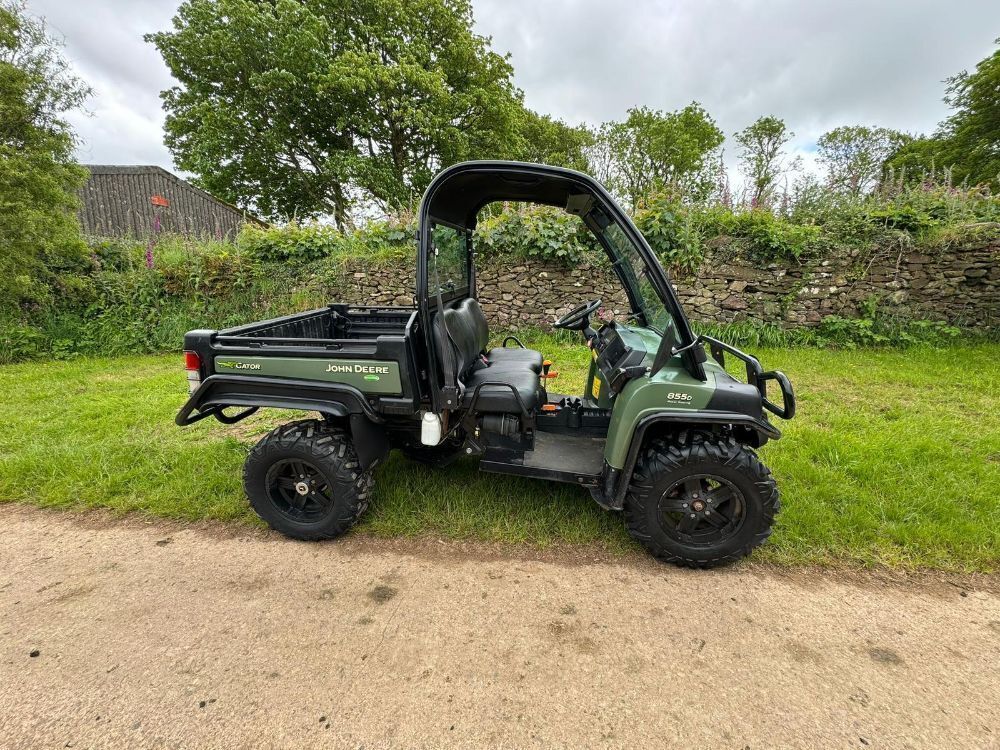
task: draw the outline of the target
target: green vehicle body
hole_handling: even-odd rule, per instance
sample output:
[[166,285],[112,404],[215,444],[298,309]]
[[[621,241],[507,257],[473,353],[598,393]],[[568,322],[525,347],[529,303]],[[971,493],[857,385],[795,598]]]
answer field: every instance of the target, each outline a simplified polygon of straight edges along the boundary
[[392,361],[327,359],[284,357],[239,357],[222,355],[214,359],[215,372],[225,374],[243,374],[270,377],[292,378],[305,380],[343,384],[356,388],[366,395],[398,395],[401,391],[400,369],[398,363]]
[[[679,357],[674,356],[656,375],[632,379],[612,402],[607,384],[598,369],[596,357],[592,357],[584,394],[599,408],[613,409],[605,449],[605,460],[609,466],[620,470],[624,467],[636,428],[643,419],[653,415],[668,415],[687,419],[700,410],[706,409],[715,390],[715,365],[706,367],[707,381],[696,380],[684,369]],[[662,336],[654,330],[630,326],[619,330],[624,340],[647,351],[642,363],[651,367],[654,354],[660,346]]]
[[[716,387],[715,377],[719,367],[715,362],[705,368],[710,378],[703,382],[693,378],[680,366],[679,358],[675,358],[653,377],[633,380],[616,397],[605,449],[605,458],[609,466],[622,470],[637,425],[648,416],[669,412],[680,418],[706,408]],[[401,391],[399,368],[397,362],[254,356],[239,357],[222,355],[214,359],[214,370],[218,374],[286,378],[341,384],[354,387],[366,395],[398,395]],[[585,391],[586,399],[599,408],[611,409],[612,405],[607,386],[598,371],[595,357],[591,363]],[[660,335],[653,330],[630,327],[627,333],[640,338],[652,347],[659,347]],[[644,361],[651,364],[652,355],[648,354]]]

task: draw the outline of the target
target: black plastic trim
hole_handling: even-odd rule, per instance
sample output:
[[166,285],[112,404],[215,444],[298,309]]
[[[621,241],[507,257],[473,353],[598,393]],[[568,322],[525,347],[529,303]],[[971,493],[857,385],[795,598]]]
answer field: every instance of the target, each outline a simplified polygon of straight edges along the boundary
[[[526,418],[529,416],[529,412],[515,387],[509,383],[494,381],[487,381],[477,385],[475,389],[470,403],[467,408],[468,413],[479,414],[476,410],[476,406],[482,391],[483,387],[497,387],[509,389],[512,393],[520,411],[520,415]],[[503,413],[492,411],[488,413]]]
[[480,471],[562,482],[588,488],[594,488],[599,487],[602,475],[598,473],[594,474],[570,471],[547,467],[526,466],[515,461],[506,460],[502,457],[491,455],[493,452],[488,447],[478,467]]
[[[760,375],[759,381],[762,398],[762,406],[780,418],[787,420],[792,419],[796,412],[796,401],[793,389],[786,375],[780,371],[768,371]],[[768,399],[766,385],[771,380],[778,382],[782,395],[783,406],[779,407]]]
[[[700,342],[708,343],[713,357],[721,367],[725,367],[724,353],[728,352],[745,363],[748,383],[756,388],[760,394],[762,406],[780,418],[787,420],[794,418],[796,407],[796,402],[792,386],[788,378],[781,371],[772,371],[764,372],[759,360],[731,345],[709,336],[703,335],[698,338]],[[767,392],[767,382],[772,380],[778,383],[782,393],[782,406],[778,406],[768,399]]]
[[502,344],[502,348],[507,348],[507,344],[509,341],[513,341],[517,344],[519,349],[525,349],[526,347],[516,335],[509,335],[504,338]]

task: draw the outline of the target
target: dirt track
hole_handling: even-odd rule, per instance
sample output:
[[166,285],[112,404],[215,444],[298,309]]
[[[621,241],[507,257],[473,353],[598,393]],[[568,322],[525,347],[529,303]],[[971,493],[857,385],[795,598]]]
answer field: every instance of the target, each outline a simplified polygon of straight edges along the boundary
[[388,545],[358,537],[323,545],[297,544],[256,530],[119,522],[0,505],[0,747],[387,747],[867,747],[1000,748],[1000,601],[994,580],[935,579],[898,583],[745,567],[721,572],[685,572],[637,560],[576,564],[570,558],[524,559],[430,542]]

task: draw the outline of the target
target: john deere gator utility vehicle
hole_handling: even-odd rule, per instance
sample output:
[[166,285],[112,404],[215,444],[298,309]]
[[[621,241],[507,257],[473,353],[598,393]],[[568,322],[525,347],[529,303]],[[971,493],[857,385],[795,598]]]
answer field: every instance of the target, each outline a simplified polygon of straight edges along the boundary
[[[780,371],[764,371],[757,359],[709,336],[695,336],[660,263],[633,223],[605,189],[591,177],[565,168],[486,160],[459,164],[440,172],[428,187],[420,208],[414,306],[397,308],[333,303],[322,309],[218,331],[197,329],[186,334],[184,344],[191,396],[175,420],[185,426],[209,416],[229,425],[264,407],[316,411],[321,417],[291,422],[264,436],[247,458],[242,479],[253,508],[272,528],[297,539],[316,540],[340,536],[356,522],[368,505],[375,467],[396,447],[414,459],[444,467],[459,456],[478,457],[480,470],[564,482],[586,488],[602,508],[623,512],[628,531],[660,560],[704,568],[743,557],[767,538],[780,504],[775,482],[753,449],[781,436],[766,413],[790,420],[796,408],[791,384]],[[628,316],[595,327],[602,300],[552,300],[553,307],[574,305],[553,327],[576,332],[593,356],[583,394],[553,393],[547,359],[509,335],[500,347],[489,348],[490,328],[477,299],[474,231],[481,208],[498,201],[555,205],[580,218],[603,249],[629,303]],[[727,355],[745,364],[746,382],[731,377],[723,367]],[[771,401],[768,385],[781,395]]]

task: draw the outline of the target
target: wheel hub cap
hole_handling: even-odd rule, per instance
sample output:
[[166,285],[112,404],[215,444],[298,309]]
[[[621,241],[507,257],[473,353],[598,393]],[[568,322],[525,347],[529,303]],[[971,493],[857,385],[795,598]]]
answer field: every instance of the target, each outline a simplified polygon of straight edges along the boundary
[[295,484],[295,489],[298,494],[304,496],[309,493],[309,486],[305,481],[301,481]]
[[690,475],[676,481],[664,492],[659,501],[659,521],[664,532],[679,543],[693,547],[708,547],[722,543],[740,531],[745,517],[746,499],[734,483],[720,476],[706,473]]

